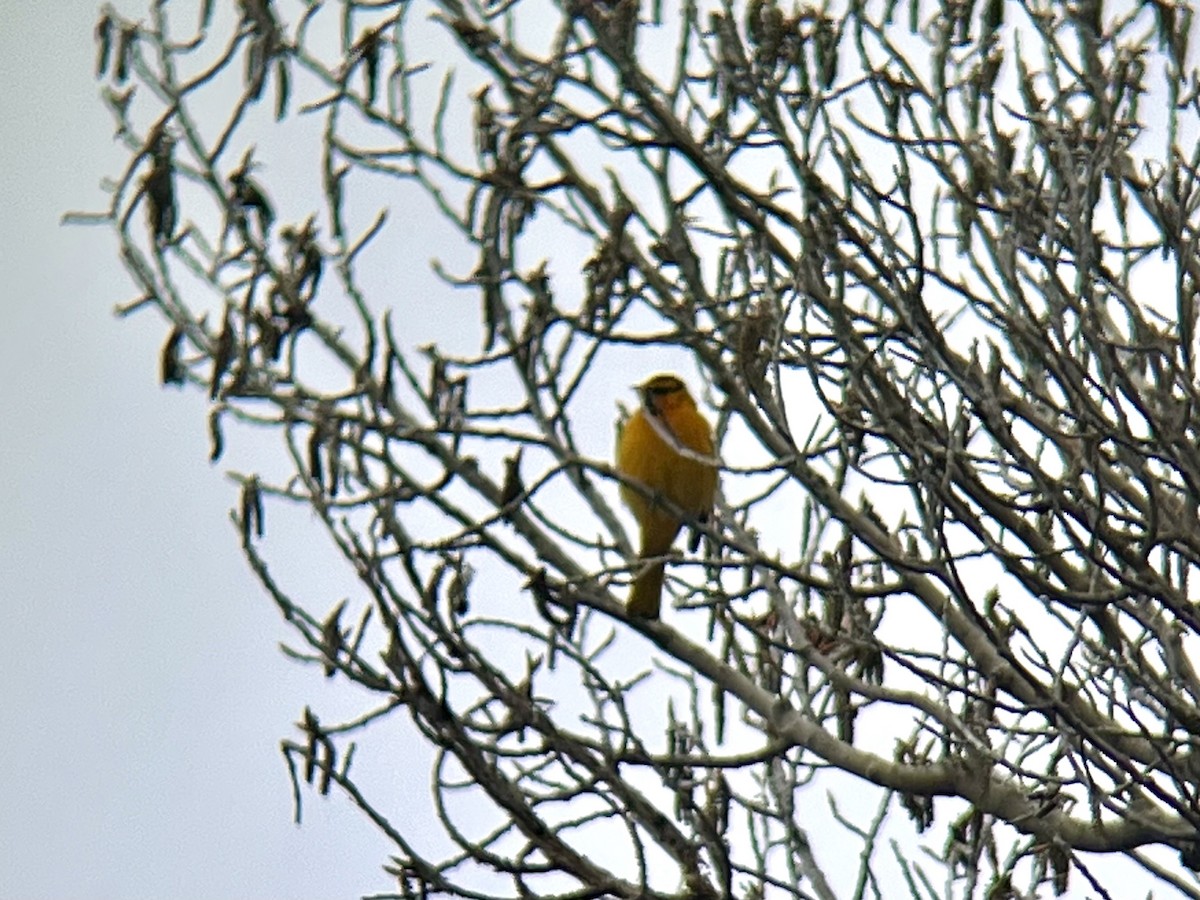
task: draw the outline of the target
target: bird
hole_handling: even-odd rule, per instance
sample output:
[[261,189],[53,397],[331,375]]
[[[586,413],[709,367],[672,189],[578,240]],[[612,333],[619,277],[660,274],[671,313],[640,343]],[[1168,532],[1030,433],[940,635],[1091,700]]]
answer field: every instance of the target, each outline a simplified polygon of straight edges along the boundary
[[686,520],[703,521],[711,511],[719,477],[711,424],[700,412],[682,379],[673,374],[657,374],[636,387],[641,406],[618,431],[615,467],[623,479],[619,494],[639,524],[641,539],[638,568],[625,609],[631,617],[653,619],[659,616],[664,575],[664,557],[669,551]]

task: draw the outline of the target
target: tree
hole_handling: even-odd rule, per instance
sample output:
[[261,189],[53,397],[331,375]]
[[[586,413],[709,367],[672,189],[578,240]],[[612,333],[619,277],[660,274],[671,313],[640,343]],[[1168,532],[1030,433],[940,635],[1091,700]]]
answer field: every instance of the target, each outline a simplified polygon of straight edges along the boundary
[[[1187,64],[1192,8],[1173,2],[711,2],[414,0],[343,4],[241,0],[236,16],[205,1],[196,20],[158,2],[141,22],[107,9],[97,30],[104,90],[131,158],[98,220],[111,224],[139,296],[119,311],[157,310],[167,324],[161,381],[209,392],[213,462],[250,426],[279,437],[284,456],[275,474],[231,472],[241,489],[235,515],[247,561],[295,633],[297,659],[354,688],[364,714],[335,725],[309,708],[283,748],[300,806],[307,784],[344,793],[394,842],[397,895],[505,897],[1015,897],[1076,889],[1098,897],[1153,892],[1200,897],[1196,572],[1200,559],[1196,333],[1199,77]],[[627,383],[665,366],[683,371],[716,422],[723,488],[715,521],[693,524],[704,549],[672,555],[663,621],[628,620],[622,602],[636,561],[610,455],[610,424]],[[295,508],[313,512],[356,580],[353,592],[336,604],[269,570],[271,521]],[[385,759],[432,754],[431,813],[386,808],[358,775],[376,745]],[[287,184],[267,177],[308,149],[309,178]],[[422,234],[449,236],[432,265]],[[417,839],[429,819],[441,824],[440,846]],[[252,136],[278,145],[265,170]],[[420,738],[397,747],[389,722]]]

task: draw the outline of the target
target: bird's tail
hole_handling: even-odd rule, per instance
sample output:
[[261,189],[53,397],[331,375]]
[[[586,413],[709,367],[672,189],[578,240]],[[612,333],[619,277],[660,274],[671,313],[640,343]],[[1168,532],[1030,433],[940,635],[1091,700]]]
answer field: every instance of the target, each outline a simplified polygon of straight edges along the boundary
[[659,617],[664,577],[664,563],[659,561],[645,565],[634,579],[627,604],[627,612],[630,617],[655,619]]

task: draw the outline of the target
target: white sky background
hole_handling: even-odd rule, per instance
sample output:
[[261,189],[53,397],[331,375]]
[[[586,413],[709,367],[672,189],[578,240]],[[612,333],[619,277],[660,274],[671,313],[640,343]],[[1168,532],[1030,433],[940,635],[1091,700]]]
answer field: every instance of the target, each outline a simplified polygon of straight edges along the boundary
[[[41,3],[0,0],[0,123],[0,263],[0,527],[0,716],[0,898],[280,898],[355,897],[396,887],[379,869],[391,847],[336,791],[326,800],[305,792],[303,828],[293,826],[290,782],[277,746],[308,702],[321,714],[337,689],[281,656],[276,645],[292,635],[245,565],[227,513],[238,497],[225,468],[250,469],[231,432],[229,458],[208,465],[207,402],[200,392],[159,388],[158,352],[168,329],[154,312],[117,321],[111,308],[132,296],[110,229],[59,226],[67,209],[99,209],[108,201],[98,182],[127,162],[127,152],[110,141],[113,126],[94,79],[93,29],[100,0],[55,0],[52,16]],[[397,788],[428,793],[429,769],[422,754],[419,763],[397,761]],[[267,558],[285,576],[289,562],[269,506]],[[391,797],[375,797],[387,813],[404,807]],[[818,848],[818,861],[835,869],[827,844]],[[623,386],[643,373],[631,367],[616,379]],[[320,565],[305,557],[293,563],[304,574]],[[413,260],[445,254],[409,248]],[[122,13],[141,5],[135,0],[119,0]],[[612,439],[604,418],[602,447]],[[262,104],[274,103],[270,85]]]
[[[112,308],[135,297],[109,227],[60,226],[67,210],[100,210],[109,202],[99,183],[128,163],[128,151],[112,141],[113,123],[93,76],[98,0],[62,0],[51,17],[37,4],[0,0],[0,111],[6,134],[0,145],[0,254],[6,269],[0,300],[0,631],[8,645],[0,660],[0,898],[280,898],[353,897],[397,887],[379,868],[393,848],[336,790],[325,800],[305,791],[303,828],[293,825],[291,787],[278,747],[307,702],[329,722],[344,698],[318,675],[283,658],[276,646],[293,635],[246,566],[227,514],[239,497],[225,470],[253,471],[241,430],[226,428],[227,456],[210,467],[206,399],[197,391],[159,387],[159,351],[169,328],[149,309],[119,321]],[[387,746],[377,734],[357,756],[356,773],[376,754],[371,796],[388,815],[428,808],[429,754],[403,737]],[[329,607],[346,591],[345,582],[298,548],[288,558],[285,520],[268,507],[266,557],[286,585],[305,584],[305,603],[323,590],[312,581],[329,574]],[[669,361],[657,351],[638,366],[614,366],[597,402],[634,401],[628,385]],[[449,258],[424,221],[398,214],[391,221],[415,240],[408,259]],[[268,190],[293,160],[276,133],[262,138]],[[612,438],[610,406],[586,442],[591,452],[608,454]],[[273,191],[282,221],[293,218],[305,201]],[[443,313],[405,326],[456,329]],[[433,276],[406,270],[407,295],[420,293],[413,283]],[[395,794],[378,793],[379,775],[392,776]],[[468,298],[462,307],[477,327],[478,306]],[[119,12],[134,15],[142,3],[120,0]],[[262,103],[269,117],[273,86]]]
[[[153,313],[117,321],[111,308],[132,295],[109,229],[59,226],[64,210],[101,207],[100,179],[124,163],[126,152],[111,142],[112,124],[93,77],[96,0],[58,0],[52,5],[0,0],[0,123],[0,263],[0,602],[0,898],[288,898],[351,897],[396,886],[379,870],[389,847],[343,798],[307,798],[303,828],[292,825],[291,788],[278,746],[307,702],[321,705],[322,680],[283,658],[276,645],[289,634],[245,565],[226,514],[238,495],[219,466],[209,467],[205,404],[199,393],[158,388],[157,356],[166,328]],[[422,791],[429,777],[423,767],[406,771]]]

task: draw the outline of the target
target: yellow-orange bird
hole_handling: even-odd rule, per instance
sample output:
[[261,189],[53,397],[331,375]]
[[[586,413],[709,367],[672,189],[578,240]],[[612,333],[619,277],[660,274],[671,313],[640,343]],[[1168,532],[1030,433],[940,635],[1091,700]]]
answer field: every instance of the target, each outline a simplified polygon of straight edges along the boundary
[[640,560],[644,561],[635,577],[626,608],[631,617],[658,618],[664,577],[663,556],[669,552],[686,518],[701,519],[711,511],[718,479],[711,426],[697,408],[683,381],[673,374],[656,375],[637,387],[642,405],[626,423],[618,436],[616,466],[620,474],[654,492],[652,496],[623,483],[620,495],[637,520],[641,534]]

